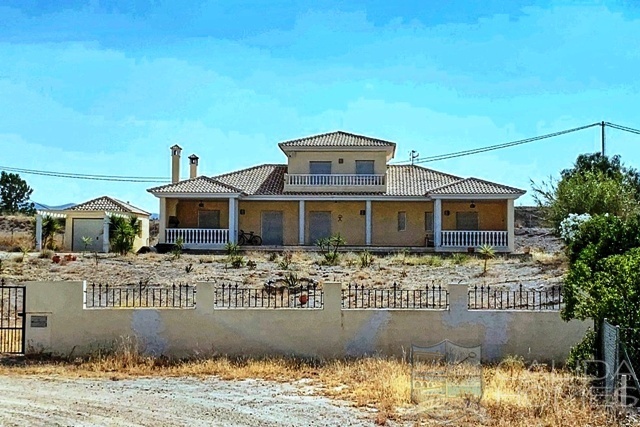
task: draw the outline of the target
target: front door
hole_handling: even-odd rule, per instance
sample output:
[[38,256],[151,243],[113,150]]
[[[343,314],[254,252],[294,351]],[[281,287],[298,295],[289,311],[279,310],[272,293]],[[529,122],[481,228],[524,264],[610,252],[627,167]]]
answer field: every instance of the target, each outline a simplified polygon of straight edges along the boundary
[[315,245],[317,241],[323,238],[331,237],[331,211],[316,211],[314,212],[309,212],[309,237],[308,244]]
[[283,215],[282,211],[263,211],[261,214],[261,234],[263,245],[276,245],[280,246],[283,245]]

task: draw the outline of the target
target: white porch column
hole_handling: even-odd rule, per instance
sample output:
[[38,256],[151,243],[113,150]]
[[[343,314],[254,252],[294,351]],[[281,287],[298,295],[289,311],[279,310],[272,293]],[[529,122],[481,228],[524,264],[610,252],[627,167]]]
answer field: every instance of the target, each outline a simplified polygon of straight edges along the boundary
[[306,215],[305,206],[305,201],[300,199],[299,204],[299,244],[301,246],[305,244],[305,213]]
[[366,200],[365,203],[365,245],[371,245],[372,237],[372,207],[371,200]]
[[434,245],[436,250],[441,247],[442,243],[442,199],[435,199],[434,202]]
[[238,232],[239,228],[238,221],[238,198],[229,198],[229,243],[237,243]]
[[103,243],[102,252],[107,253],[109,253],[110,244],[109,233],[109,227],[110,221],[109,216],[105,213],[103,224]]
[[35,232],[36,248],[37,251],[42,251],[43,247],[42,243],[42,231],[43,219],[41,214],[37,214],[36,217],[36,228]]
[[158,243],[166,243],[166,227],[168,219],[167,217],[166,202],[166,198],[162,197],[159,200],[159,226]]
[[509,198],[507,201],[507,219],[508,241],[508,248],[509,252],[514,252],[515,246],[515,221],[514,200]]

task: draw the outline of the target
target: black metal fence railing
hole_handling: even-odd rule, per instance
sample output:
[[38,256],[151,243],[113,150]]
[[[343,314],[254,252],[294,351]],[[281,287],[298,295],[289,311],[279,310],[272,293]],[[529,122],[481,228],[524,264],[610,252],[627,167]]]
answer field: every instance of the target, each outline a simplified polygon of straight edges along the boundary
[[85,292],[85,308],[194,308],[196,303],[196,288],[194,285],[182,284],[165,287],[157,285],[148,285],[141,282],[137,285],[123,286],[114,286],[98,284],[87,285]]
[[435,285],[414,289],[400,289],[395,282],[392,287],[379,289],[375,288],[368,288],[363,285],[349,284],[347,288],[342,290],[342,308],[347,309],[447,309],[449,306],[449,292],[440,285],[436,286]]
[[223,284],[216,287],[214,293],[215,297],[214,304],[215,308],[225,308],[229,309],[244,308],[290,308],[319,309],[323,308],[323,301],[324,295],[322,289],[316,284],[310,284],[301,286],[272,288],[271,287],[255,288],[243,287],[237,284]]
[[555,311],[560,310],[564,305],[561,286],[554,286],[540,290],[526,289],[520,284],[518,288],[509,290],[492,288],[491,286],[476,286],[468,291],[468,308],[472,310],[539,310],[543,311],[546,310]]

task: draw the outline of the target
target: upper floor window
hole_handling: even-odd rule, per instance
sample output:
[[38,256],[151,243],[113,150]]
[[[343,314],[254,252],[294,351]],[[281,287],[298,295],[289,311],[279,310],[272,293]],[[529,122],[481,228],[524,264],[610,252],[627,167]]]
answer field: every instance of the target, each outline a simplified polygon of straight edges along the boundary
[[315,175],[327,175],[331,174],[331,161],[309,161],[309,173]]
[[356,160],[356,174],[369,175],[373,175],[374,173],[374,161],[372,160]]

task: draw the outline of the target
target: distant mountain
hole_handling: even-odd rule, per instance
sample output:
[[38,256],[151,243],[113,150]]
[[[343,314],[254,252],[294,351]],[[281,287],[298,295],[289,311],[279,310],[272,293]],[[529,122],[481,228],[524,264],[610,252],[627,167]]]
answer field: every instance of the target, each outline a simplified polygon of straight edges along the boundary
[[70,203],[54,206],[47,205],[36,202],[33,202],[36,210],[64,210],[76,205],[75,203]]

